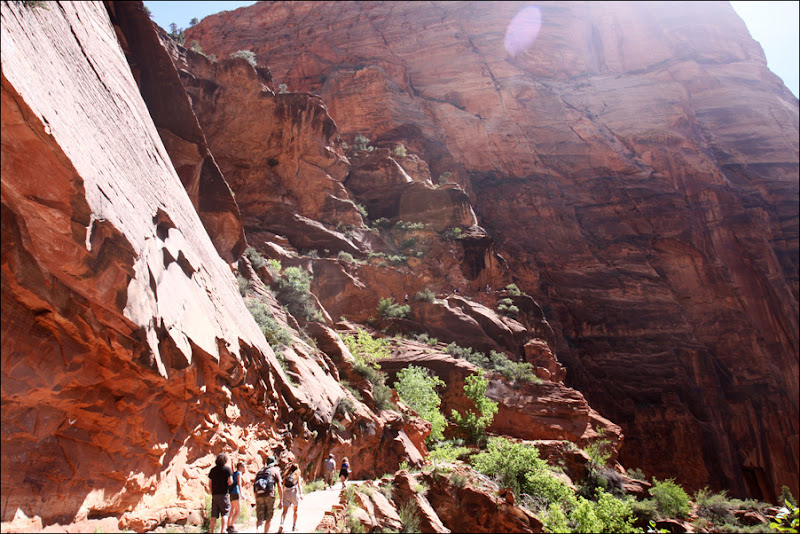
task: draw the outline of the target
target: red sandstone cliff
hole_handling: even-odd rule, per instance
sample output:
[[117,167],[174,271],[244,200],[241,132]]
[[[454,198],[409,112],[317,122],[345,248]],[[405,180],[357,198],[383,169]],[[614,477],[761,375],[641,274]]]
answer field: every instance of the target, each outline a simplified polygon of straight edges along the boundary
[[693,489],[707,484],[739,494],[771,499],[782,484],[798,489],[798,101],[767,68],[762,51],[727,3],[546,3],[539,6],[542,23],[536,42],[512,56],[502,44],[510,21],[527,3],[392,2],[324,3],[272,2],[208,17],[186,34],[219,58],[241,49],[251,50],[289,90],[320,93],[343,138],[349,142],[358,131],[378,145],[391,147],[400,142],[427,161],[434,178],[447,172],[471,194],[479,224],[488,229],[522,288],[550,306],[549,318],[558,332],[560,357],[569,370],[567,382],[585,393],[595,407],[622,426],[628,438],[622,460],[659,476],[673,476]]

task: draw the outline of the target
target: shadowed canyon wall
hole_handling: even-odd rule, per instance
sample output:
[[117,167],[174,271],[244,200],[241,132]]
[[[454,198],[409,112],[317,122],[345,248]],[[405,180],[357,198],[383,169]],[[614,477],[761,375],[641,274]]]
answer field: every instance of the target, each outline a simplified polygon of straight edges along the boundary
[[204,51],[222,57],[238,50],[252,50],[261,64],[269,65],[275,83],[321,95],[346,142],[362,132],[378,147],[402,143],[427,161],[433,178],[448,173],[469,192],[480,225],[489,231],[520,287],[544,303],[559,340],[559,357],[568,370],[567,383],[584,393],[595,408],[621,426],[627,438],[621,461],[657,476],[675,476],[692,490],[709,484],[737,495],[771,499],[783,483],[798,492],[798,101],[767,68],[763,53],[727,2],[661,3],[550,2],[537,4],[542,26],[534,43],[512,55],[503,44],[510,22],[529,2],[363,2],[355,3],[269,2],[211,16],[187,31],[187,41],[198,40]]

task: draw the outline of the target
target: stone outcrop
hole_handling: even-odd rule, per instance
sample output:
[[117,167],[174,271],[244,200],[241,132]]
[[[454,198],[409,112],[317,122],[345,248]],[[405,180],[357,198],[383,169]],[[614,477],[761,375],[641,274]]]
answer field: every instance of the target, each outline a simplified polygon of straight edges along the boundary
[[[350,3],[273,2],[211,16],[186,32],[207,50],[222,55],[248,48],[291,90],[320,94],[346,142],[363,133],[379,148],[402,144],[427,162],[432,177],[446,176],[469,194],[480,225],[487,228],[520,287],[547,306],[568,383],[584,393],[593,406],[622,426],[628,440],[621,459],[660,477],[675,476],[692,491],[706,485],[742,496],[772,499],[783,483],[798,493],[798,287],[798,101],[767,68],[762,51],[728,4],[557,2],[537,6],[542,23],[534,42],[507,49],[504,42],[509,23],[526,4],[477,2],[431,4],[366,2]],[[507,279],[482,281],[501,288]]]

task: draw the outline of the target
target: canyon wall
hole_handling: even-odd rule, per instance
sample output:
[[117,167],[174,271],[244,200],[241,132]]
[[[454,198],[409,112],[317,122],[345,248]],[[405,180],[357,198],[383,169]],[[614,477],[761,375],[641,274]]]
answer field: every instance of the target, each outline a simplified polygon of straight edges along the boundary
[[[461,185],[471,198],[480,225],[488,231],[518,285],[541,302],[558,336],[558,356],[568,369],[566,382],[585,394],[592,406],[621,426],[627,437],[621,461],[656,476],[674,476],[691,490],[708,484],[736,495],[772,499],[783,484],[798,493],[798,101],[767,67],[763,53],[727,2],[544,2],[361,2],[357,3],[269,2],[211,16],[187,31],[187,37],[221,58],[239,50],[253,50],[260,64],[269,65],[274,84],[321,95],[344,140],[350,144],[357,133],[365,134],[375,146],[391,148],[400,143],[427,162],[434,181],[441,176]],[[483,279],[467,288],[473,292],[492,279]]]

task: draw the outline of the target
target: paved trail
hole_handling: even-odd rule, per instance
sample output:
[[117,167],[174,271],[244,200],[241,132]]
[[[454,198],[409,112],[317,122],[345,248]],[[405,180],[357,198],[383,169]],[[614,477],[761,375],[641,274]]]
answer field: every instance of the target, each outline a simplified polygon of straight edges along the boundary
[[[293,508],[288,509],[285,520],[283,532],[288,533],[292,532],[307,533],[313,532],[322,519],[326,511],[330,510],[339,500],[342,487],[340,483],[336,483],[332,489],[319,490],[305,495],[298,508],[298,518],[297,529],[292,530]],[[246,524],[237,525],[237,531],[244,533],[256,533],[255,509],[253,512],[253,519]],[[279,527],[282,509],[277,506],[268,533],[276,533]],[[357,484],[363,481],[348,481],[347,484]]]

